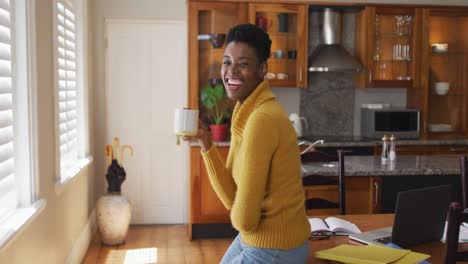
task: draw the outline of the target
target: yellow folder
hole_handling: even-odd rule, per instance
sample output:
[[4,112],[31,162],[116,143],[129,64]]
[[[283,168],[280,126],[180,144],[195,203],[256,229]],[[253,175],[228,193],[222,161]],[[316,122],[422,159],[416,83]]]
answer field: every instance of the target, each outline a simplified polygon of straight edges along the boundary
[[361,246],[347,245],[340,245],[340,246],[333,248],[316,252],[316,257],[326,259],[352,264],[386,264],[390,263],[395,264],[404,264],[417,263],[429,257],[428,255],[412,252],[409,250],[404,250],[374,245]]

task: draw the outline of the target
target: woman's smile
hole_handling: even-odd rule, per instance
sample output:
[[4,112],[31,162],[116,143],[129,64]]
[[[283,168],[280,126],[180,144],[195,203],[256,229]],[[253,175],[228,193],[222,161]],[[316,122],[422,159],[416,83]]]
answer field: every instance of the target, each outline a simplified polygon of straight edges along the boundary
[[241,79],[237,78],[227,78],[226,83],[228,84],[226,88],[230,90],[231,91],[235,91],[241,88],[243,81]]

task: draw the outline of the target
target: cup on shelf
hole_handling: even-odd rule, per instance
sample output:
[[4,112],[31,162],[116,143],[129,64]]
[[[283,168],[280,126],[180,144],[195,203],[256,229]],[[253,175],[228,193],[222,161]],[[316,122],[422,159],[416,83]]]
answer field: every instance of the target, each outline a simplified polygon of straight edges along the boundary
[[273,73],[270,72],[266,73],[265,78],[265,79],[272,80],[270,79],[275,79],[276,77],[277,76]]
[[256,26],[265,31],[267,31],[272,25],[272,20],[267,18],[263,16],[257,16],[255,22]]
[[210,33],[210,38],[209,40],[213,47],[214,48],[218,48],[222,47],[225,41],[226,35],[227,34],[221,33],[212,33],[211,35]]
[[279,13],[278,16],[278,31],[281,32],[288,32],[288,14],[286,13]]
[[449,90],[450,84],[449,82],[435,82],[434,85],[435,93],[438,95],[445,95],[447,94]]
[[433,43],[431,46],[432,52],[437,53],[444,53],[448,52],[448,43]]
[[272,52],[273,58],[277,59],[281,59],[285,57],[286,57],[286,51],[284,50],[276,50]]
[[295,50],[292,50],[288,51],[288,58],[291,59],[296,59],[297,57],[297,51]]
[[277,73],[277,78],[280,80],[286,80],[288,77],[289,76],[285,73]]

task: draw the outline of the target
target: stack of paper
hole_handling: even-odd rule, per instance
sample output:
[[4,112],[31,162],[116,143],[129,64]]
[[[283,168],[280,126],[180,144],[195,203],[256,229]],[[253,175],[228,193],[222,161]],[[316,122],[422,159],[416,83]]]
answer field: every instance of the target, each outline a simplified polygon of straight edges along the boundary
[[[468,241],[468,227],[464,225],[466,224],[462,224],[460,225],[459,238],[459,243],[467,243]],[[446,221],[445,226],[443,236],[441,240],[441,241],[445,243],[446,237],[447,227],[447,223]]]
[[418,263],[430,257],[429,255],[419,253],[408,250],[396,249],[382,246],[372,245],[363,246],[345,245],[340,245],[340,246],[333,248],[316,252],[316,257],[319,258],[337,261],[351,264],[355,263],[356,264],[411,264]]

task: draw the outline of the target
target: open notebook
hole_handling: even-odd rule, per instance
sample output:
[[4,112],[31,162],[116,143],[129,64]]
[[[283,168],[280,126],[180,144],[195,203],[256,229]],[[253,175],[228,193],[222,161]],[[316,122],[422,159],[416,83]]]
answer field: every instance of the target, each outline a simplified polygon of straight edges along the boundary
[[309,222],[311,226],[311,236],[322,236],[341,235],[345,235],[356,234],[361,233],[360,229],[354,224],[348,221],[339,218],[333,217],[329,217],[323,220],[319,218],[309,218]]

